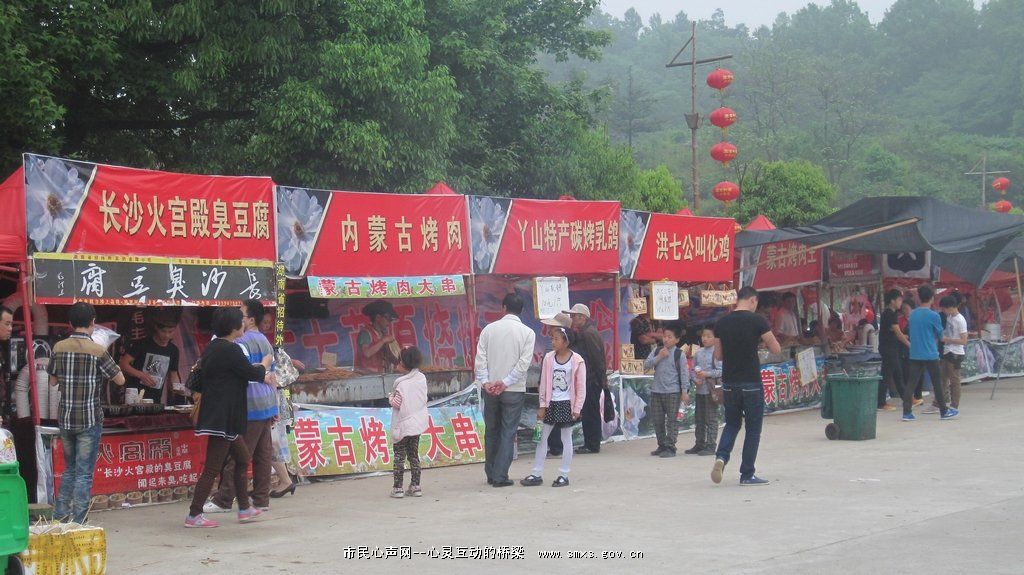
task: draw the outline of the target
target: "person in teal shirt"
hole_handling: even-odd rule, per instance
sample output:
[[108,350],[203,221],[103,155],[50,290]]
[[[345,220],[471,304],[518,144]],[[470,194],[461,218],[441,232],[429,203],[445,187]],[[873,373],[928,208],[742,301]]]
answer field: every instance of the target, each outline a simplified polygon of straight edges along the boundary
[[903,413],[902,420],[909,422],[916,419],[912,412],[913,400],[913,391],[921,380],[926,370],[933,384],[938,381],[938,392],[933,394],[939,406],[941,420],[953,419],[959,415],[958,409],[947,407],[941,388],[941,382],[938,343],[943,337],[943,328],[939,314],[930,308],[934,295],[934,289],[929,285],[922,285],[917,289],[920,304],[911,314],[909,319],[910,355],[909,378],[903,392]]

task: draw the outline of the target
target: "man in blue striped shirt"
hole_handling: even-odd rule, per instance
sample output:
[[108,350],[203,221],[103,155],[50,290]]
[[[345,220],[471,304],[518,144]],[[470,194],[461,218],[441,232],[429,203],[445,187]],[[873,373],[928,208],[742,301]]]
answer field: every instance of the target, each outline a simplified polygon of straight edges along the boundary
[[[243,349],[253,364],[263,364],[267,371],[266,383],[250,381],[247,389],[248,419],[245,441],[250,453],[252,462],[253,488],[251,492],[252,504],[264,511],[269,509],[269,498],[271,482],[272,456],[271,428],[278,416],[278,405],[276,391],[276,381],[271,372],[274,359],[274,350],[268,339],[258,329],[265,313],[264,307],[260,301],[252,299],[245,301],[240,308],[243,314],[243,335],[235,340]],[[218,490],[204,506],[204,513],[229,512],[235,497],[232,469],[235,463],[230,458],[225,465]]]

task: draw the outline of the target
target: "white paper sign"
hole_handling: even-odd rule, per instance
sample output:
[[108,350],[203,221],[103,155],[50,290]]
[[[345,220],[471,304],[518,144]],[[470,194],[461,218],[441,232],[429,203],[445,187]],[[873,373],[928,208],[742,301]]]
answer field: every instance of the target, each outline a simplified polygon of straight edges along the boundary
[[657,281],[650,284],[651,302],[651,318],[655,320],[679,320],[679,290],[677,282],[663,281]]
[[538,319],[551,319],[558,313],[570,309],[569,298],[568,277],[541,277],[534,279],[534,295],[535,313]]
[[810,348],[797,352],[796,357],[797,366],[800,376],[801,385],[807,385],[816,380],[818,376],[814,350]]

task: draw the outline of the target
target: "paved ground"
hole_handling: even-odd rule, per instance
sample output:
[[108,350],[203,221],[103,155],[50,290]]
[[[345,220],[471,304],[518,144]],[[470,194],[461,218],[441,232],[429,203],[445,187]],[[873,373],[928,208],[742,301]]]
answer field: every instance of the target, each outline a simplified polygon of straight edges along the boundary
[[[1024,412],[1024,380],[1003,380],[994,402],[989,400],[991,382],[965,386],[961,419],[948,422],[924,415],[914,424],[899,423],[898,412],[879,413],[878,439],[864,442],[826,441],[817,410],[767,417],[757,472],[773,482],[768,487],[739,487],[737,458],[720,486],[708,480],[712,458],[692,456],[663,459],[649,457],[653,439],[607,445],[600,455],[579,456],[574,462],[571,488],[493,488],[486,486],[481,465],[425,471],[423,499],[389,500],[390,478],[378,477],[304,486],[294,495],[275,502],[267,520],[239,526],[230,515],[218,530],[187,530],[181,527],[186,505],[174,504],[95,514],[94,522],[108,529],[109,574],[332,573],[414,569],[422,573],[549,571],[553,573],[844,573],[1024,573],[1024,493],[1020,413]],[[525,560],[415,559],[345,559],[345,550],[360,547],[411,546],[415,553],[445,546],[517,546],[525,548]],[[516,479],[529,473],[525,457],[512,465]],[[598,558],[568,559],[569,551],[593,552]],[[562,551],[562,559],[538,559],[543,551]],[[549,459],[546,480],[554,480],[557,462]],[[600,558],[604,551],[622,552],[625,558]],[[683,434],[679,445],[688,447],[693,435]]]

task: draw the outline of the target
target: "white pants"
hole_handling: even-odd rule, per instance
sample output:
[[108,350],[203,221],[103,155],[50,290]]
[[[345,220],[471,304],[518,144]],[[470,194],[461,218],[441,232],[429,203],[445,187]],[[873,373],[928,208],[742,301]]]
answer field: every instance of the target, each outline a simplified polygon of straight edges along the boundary
[[[561,428],[561,436],[563,447],[562,459],[559,474],[567,478],[569,474],[570,470],[573,453],[572,434],[573,426],[567,425]],[[541,440],[537,445],[533,470],[533,475],[542,476],[543,468],[548,452],[548,439],[555,425],[545,423],[543,427]]]

